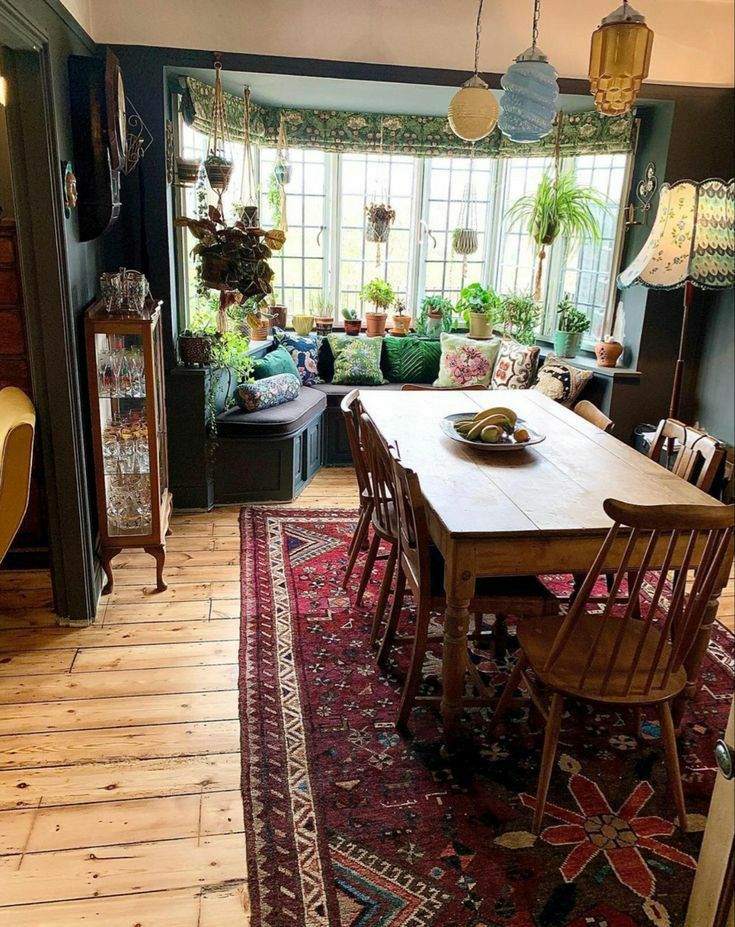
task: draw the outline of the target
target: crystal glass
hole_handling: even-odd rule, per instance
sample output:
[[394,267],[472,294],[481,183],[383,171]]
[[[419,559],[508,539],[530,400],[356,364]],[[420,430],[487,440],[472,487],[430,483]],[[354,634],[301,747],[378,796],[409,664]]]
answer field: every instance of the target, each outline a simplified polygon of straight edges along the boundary
[[108,272],[102,274],[100,278],[100,289],[108,312],[113,313],[119,312],[121,308],[122,296],[122,282],[119,273],[114,273]]
[[145,303],[145,299],[149,292],[149,285],[147,279],[142,273],[133,270],[129,270],[124,272],[124,290],[126,307],[128,311],[138,315],[142,315]]

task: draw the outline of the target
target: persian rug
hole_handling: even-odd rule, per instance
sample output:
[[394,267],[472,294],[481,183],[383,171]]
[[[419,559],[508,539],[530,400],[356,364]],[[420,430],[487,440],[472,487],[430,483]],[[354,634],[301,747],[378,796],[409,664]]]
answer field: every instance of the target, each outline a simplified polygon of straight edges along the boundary
[[[440,718],[430,706],[414,710],[411,739],[401,738],[394,727],[402,675],[409,657],[405,644],[385,673],[378,670],[368,641],[370,614],[383,566],[377,564],[363,607],[357,609],[340,584],[357,513],[348,511],[249,508],[242,511],[243,608],[240,687],[245,823],[253,927],[621,927],[682,925],[715,774],[711,749],[725,726],[732,690],[733,637],[718,624],[702,673],[700,691],[683,724],[680,748],[690,832],[683,835],[676,826],[657,722],[646,716],[639,746],[631,735],[630,717],[571,702],[565,715],[542,833],[535,837],[530,831],[542,737],[529,723],[527,710],[514,711],[498,736],[487,735],[487,710],[467,710],[462,721],[468,738],[451,760],[442,759]],[[473,658],[492,684],[503,685],[514,658],[497,665],[490,654],[476,651]],[[549,577],[552,586],[568,590],[569,577]]]

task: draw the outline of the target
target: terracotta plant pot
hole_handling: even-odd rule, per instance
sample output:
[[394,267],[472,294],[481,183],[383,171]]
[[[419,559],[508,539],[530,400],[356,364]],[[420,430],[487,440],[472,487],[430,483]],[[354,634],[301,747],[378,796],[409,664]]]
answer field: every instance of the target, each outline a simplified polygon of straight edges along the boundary
[[617,362],[624,350],[624,346],[618,341],[612,340],[610,341],[600,341],[595,344],[595,352],[598,366],[603,367],[615,367]]
[[267,340],[269,336],[271,327],[270,319],[267,316],[258,321],[248,322],[248,327],[250,330],[250,340],[259,342]]
[[391,333],[395,334],[406,334],[409,332],[412,320],[412,316],[405,314],[397,314],[393,316],[392,323],[393,325]]
[[492,335],[492,327],[490,319],[485,313],[481,313],[469,312],[469,337],[484,340],[489,339]]
[[352,336],[358,336],[360,333],[362,325],[362,321],[358,319],[353,320],[344,320],[344,326],[346,334]]
[[321,335],[327,335],[332,331],[334,324],[334,320],[332,316],[316,316],[314,319],[317,333]]
[[366,321],[366,331],[368,336],[375,337],[379,337],[384,335],[387,317],[385,313],[375,312],[367,312],[365,317]]
[[287,308],[285,305],[277,304],[269,308],[270,317],[273,325],[284,330],[287,323]]
[[582,334],[578,332],[572,332],[556,331],[554,334],[554,350],[558,357],[574,357],[578,352],[581,344]]
[[200,158],[193,159],[189,159],[178,157],[176,164],[176,178],[178,183],[183,186],[193,186],[197,181],[202,162]]
[[293,316],[292,321],[293,326],[296,333],[302,336],[308,336],[314,327],[314,318],[310,315],[298,314]]
[[211,351],[212,345],[210,336],[189,336],[181,335],[178,340],[179,352],[182,363],[186,366],[208,366],[211,361]]
[[208,181],[213,190],[218,191],[223,191],[227,189],[232,174],[233,166],[231,162],[217,157],[210,157],[205,160],[204,165]]

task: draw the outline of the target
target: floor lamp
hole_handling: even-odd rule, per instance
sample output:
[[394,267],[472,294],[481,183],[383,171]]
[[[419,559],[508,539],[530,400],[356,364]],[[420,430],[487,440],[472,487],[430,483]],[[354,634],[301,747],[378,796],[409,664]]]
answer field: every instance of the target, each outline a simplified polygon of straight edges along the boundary
[[620,290],[639,284],[651,289],[668,290],[684,287],[682,329],[669,410],[669,418],[679,418],[688,317],[695,286],[702,289],[721,289],[735,286],[735,180],[708,179],[699,183],[685,181],[662,185],[658,207],[650,236],[635,259],[617,278]]

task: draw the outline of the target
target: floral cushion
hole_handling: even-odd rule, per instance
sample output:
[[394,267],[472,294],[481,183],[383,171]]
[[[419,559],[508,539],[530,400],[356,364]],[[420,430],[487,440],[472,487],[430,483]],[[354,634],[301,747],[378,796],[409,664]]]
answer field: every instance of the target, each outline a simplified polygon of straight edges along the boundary
[[329,334],[328,340],[334,359],[334,374],[332,380],[333,384],[356,385],[382,385],[385,381],[381,371],[380,362],[383,338],[379,337],[358,338],[340,334]]
[[278,346],[263,357],[256,360],[253,366],[253,377],[257,380],[283,373],[290,373],[300,378],[300,373],[292,356],[288,350],[282,346]]
[[253,412],[279,405],[298,398],[301,388],[301,384],[298,377],[291,373],[283,373],[250,382],[242,383],[237,388],[235,392],[235,399],[240,408],[247,412]]
[[491,389],[529,389],[533,381],[538,361],[539,350],[538,346],[529,346],[520,344],[512,340],[503,340],[500,346],[491,382]]
[[442,332],[440,340],[441,344],[441,354],[439,374],[433,386],[446,388],[478,385],[489,386],[501,339],[477,340],[459,335]]
[[553,354],[550,354],[539,371],[537,381],[533,388],[566,406],[572,405],[592,377],[592,371],[579,368],[570,364]]
[[438,341],[413,337],[397,337],[385,336],[383,344],[383,368],[388,382],[401,383],[432,383],[438,375],[441,349]]
[[298,369],[303,384],[308,386],[322,382],[318,374],[317,358],[319,347],[319,343],[316,337],[298,335],[279,328],[274,328],[274,337],[277,343],[289,352]]

